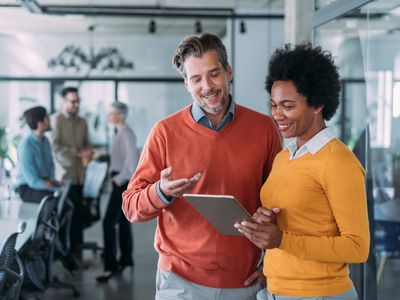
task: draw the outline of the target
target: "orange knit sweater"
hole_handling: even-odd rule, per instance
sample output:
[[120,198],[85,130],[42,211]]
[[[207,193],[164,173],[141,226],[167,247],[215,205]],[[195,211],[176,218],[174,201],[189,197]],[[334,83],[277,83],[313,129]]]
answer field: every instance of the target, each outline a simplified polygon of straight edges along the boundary
[[364,262],[367,258],[369,250],[369,228],[366,201],[364,171],[360,163],[347,147],[336,138],[327,144],[314,155],[308,153],[296,159],[289,160],[290,153],[287,149],[277,155],[270,176],[260,192],[263,205],[268,208],[279,207],[281,211],[277,219],[278,225],[283,232],[282,242],[279,248],[266,251],[264,262],[264,272],[267,277],[268,287],[271,293],[295,297],[308,297],[327,296],[342,293],[350,289],[352,285],[349,275],[348,263],[355,263]]
[[220,288],[242,288],[244,280],[255,270],[260,251],[245,237],[220,235],[184,198],[177,198],[171,205],[166,205],[157,197],[156,184],[160,177],[160,171],[171,165],[173,178],[191,177],[198,172],[202,172],[202,176],[192,192],[207,194],[229,194],[235,196],[252,214],[260,205],[259,191],[271,168],[274,157],[281,148],[280,138],[273,121],[266,116],[236,104],[234,119],[224,128],[217,132],[196,123],[190,114],[190,106],[162,120],[155,125],[146,142],[136,171],[123,195],[123,210],[129,221],[142,222],[158,217],[155,241],[155,247],[160,256],[158,265],[161,269],[170,270],[191,281],[206,286]]

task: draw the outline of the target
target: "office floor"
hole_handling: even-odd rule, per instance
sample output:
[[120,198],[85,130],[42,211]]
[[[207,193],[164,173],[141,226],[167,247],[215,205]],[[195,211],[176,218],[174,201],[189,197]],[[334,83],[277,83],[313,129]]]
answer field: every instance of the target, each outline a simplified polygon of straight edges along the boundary
[[[135,264],[134,268],[126,268],[122,274],[111,278],[108,283],[99,284],[95,279],[103,270],[102,260],[99,253],[95,256],[91,250],[84,250],[84,260],[87,265],[87,267],[74,276],[64,270],[60,264],[55,263],[55,274],[63,281],[72,283],[77,287],[81,294],[80,300],[96,300],[115,299],[122,300],[126,299],[133,300],[149,300],[154,299],[155,289],[155,281],[157,261],[157,255],[153,246],[154,234],[156,223],[153,221],[142,224],[132,224],[134,239],[134,254]],[[65,289],[50,289],[40,298],[44,300],[55,300],[73,299],[71,290]],[[102,246],[102,233],[101,222],[97,222],[94,226],[85,231],[85,241],[98,241]],[[103,204],[107,202],[107,198],[102,200]],[[105,211],[105,207],[101,207],[103,212]]]
[[388,260],[387,264],[385,268],[380,282],[378,286],[378,300],[396,300],[400,299],[400,259],[391,259],[393,260]]
[[[103,270],[101,258],[99,254],[95,255],[89,250],[84,250],[84,259],[88,267],[77,274],[73,276],[63,269],[61,265],[55,265],[55,272],[61,280],[75,284],[81,293],[80,300],[104,300],[108,299],[129,300],[150,300],[154,299],[155,289],[155,279],[157,260],[157,254],[154,249],[153,242],[156,221],[140,224],[132,224],[134,235],[134,254],[135,264],[134,268],[129,269],[125,269],[123,273],[110,279],[108,283],[102,284],[97,283],[95,279]],[[400,299],[400,260],[393,259],[388,261],[378,288],[378,300],[391,300]],[[71,290],[61,289],[50,289],[40,298],[44,300],[58,300],[73,299]],[[99,221],[91,228],[85,231],[85,241],[97,241],[102,244],[102,233],[101,224]],[[107,201],[107,196],[105,196],[102,202],[104,206]]]

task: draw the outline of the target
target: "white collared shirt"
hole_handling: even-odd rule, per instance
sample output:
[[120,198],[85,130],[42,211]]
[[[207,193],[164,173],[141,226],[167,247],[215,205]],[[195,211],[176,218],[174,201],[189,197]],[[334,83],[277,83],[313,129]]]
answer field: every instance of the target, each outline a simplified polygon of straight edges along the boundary
[[294,137],[289,143],[287,147],[290,152],[290,160],[298,158],[304,155],[309,152],[314,155],[330,141],[335,138],[334,133],[332,129],[327,127],[319,132],[314,136],[306,143],[302,147],[298,148],[297,141]]

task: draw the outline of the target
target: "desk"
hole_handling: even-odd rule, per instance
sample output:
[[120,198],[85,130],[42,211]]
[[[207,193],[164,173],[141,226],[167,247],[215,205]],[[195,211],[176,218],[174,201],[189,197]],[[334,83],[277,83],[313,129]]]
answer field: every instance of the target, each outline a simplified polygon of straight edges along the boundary
[[11,200],[4,200],[0,201],[0,244],[2,244],[6,237],[7,237],[12,233],[17,231],[20,223],[24,221],[26,222],[26,227],[24,232],[18,236],[16,244],[16,249],[19,250],[29,239],[32,235],[35,229],[38,210],[40,204],[32,203],[27,203],[23,202],[19,199],[13,199]]

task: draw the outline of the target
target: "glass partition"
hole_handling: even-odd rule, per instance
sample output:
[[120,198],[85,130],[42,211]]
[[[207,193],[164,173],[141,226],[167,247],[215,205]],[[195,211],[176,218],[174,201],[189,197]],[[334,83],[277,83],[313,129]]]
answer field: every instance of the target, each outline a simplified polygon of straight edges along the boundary
[[138,140],[138,147],[142,147],[146,140],[148,134],[155,123],[159,120],[181,109],[187,105],[191,104],[193,100],[182,82],[164,84],[166,83],[147,83],[121,82],[118,85],[118,99],[123,102],[129,104],[129,113],[127,118],[127,122],[134,131]]
[[[315,28],[315,44],[332,52],[339,67],[343,85],[340,113],[332,123],[342,140],[351,148],[357,147],[360,140],[364,140],[363,154],[367,177],[367,195],[369,190],[370,214],[375,236],[371,248],[376,242],[377,268],[377,299],[397,299],[400,291],[397,281],[400,262],[399,230],[394,223],[400,228],[400,88],[400,0],[376,0],[350,11]],[[359,299],[376,299],[368,294],[369,285],[373,285],[371,281],[365,281],[361,287],[366,293]]]
[[16,161],[16,156],[15,147],[21,137],[25,135],[29,132],[29,128],[24,124],[22,117],[23,112],[28,109],[35,106],[44,106],[50,113],[50,85],[48,82],[32,81],[28,81],[24,82],[0,82],[0,99],[2,99],[1,103],[0,118],[0,128],[7,130],[7,139],[9,143],[11,160]]

